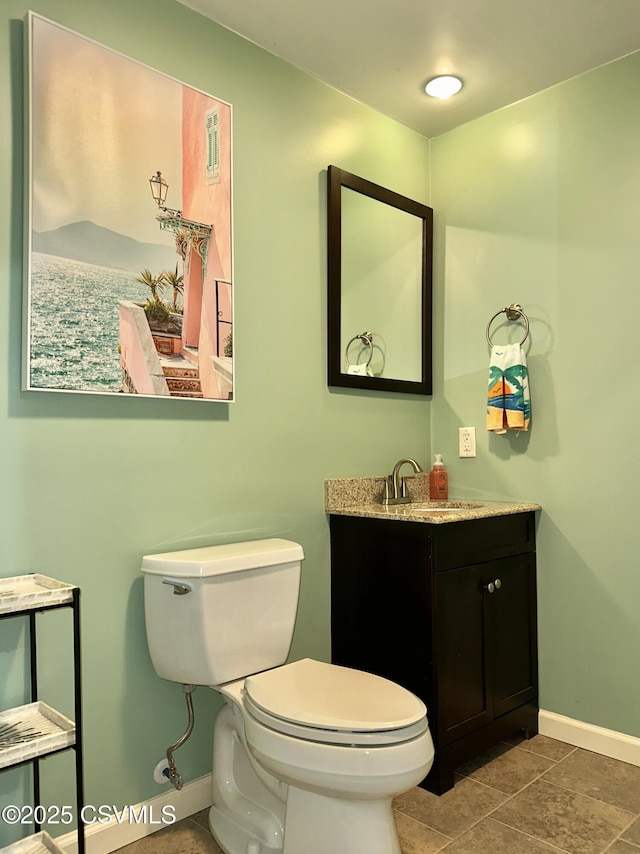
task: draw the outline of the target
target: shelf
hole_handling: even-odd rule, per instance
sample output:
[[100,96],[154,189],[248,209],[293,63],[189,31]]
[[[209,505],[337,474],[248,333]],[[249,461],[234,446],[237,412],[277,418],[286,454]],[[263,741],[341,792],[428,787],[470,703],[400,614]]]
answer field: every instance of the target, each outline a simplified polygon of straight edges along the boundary
[[41,701],[14,708],[0,714],[0,769],[9,767],[54,751],[69,747],[75,743],[75,726],[73,722]]
[[35,610],[41,607],[70,603],[73,597],[74,585],[63,582],[38,574],[30,574],[0,579],[0,615],[29,610]]
[[37,573],[0,579],[0,615],[4,615],[51,606],[67,604],[72,602],[75,586]]
[[15,843],[9,845],[0,849],[0,854],[64,854],[61,848],[57,846],[52,838],[45,831],[29,836]]
[[[24,617],[29,639],[30,703],[0,712],[0,771],[30,764],[33,795],[31,801],[35,810],[42,805],[40,767],[42,758],[72,748],[75,755],[75,782],[77,815],[81,816],[84,803],[84,780],[82,740],[80,593],[78,586],[35,573],[0,579],[0,620]],[[38,627],[41,615],[59,609],[71,609],[73,618],[73,702],[75,723],[38,699]],[[36,833],[21,840],[0,848],[0,854],[65,854],[49,833],[40,830],[39,822],[34,822]],[[82,821],[77,822],[77,854],[85,854],[85,827]]]

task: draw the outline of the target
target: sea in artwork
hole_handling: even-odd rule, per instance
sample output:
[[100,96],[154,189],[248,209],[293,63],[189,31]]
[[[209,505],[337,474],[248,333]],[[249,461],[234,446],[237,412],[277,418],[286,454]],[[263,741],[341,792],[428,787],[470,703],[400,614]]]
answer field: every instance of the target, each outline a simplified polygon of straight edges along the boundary
[[33,252],[31,258],[30,321],[30,388],[36,388],[118,393],[122,390],[121,373],[118,350],[119,338],[119,299],[144,303],[150,296],[149,288],[136,281],[136,274],[52,255]]

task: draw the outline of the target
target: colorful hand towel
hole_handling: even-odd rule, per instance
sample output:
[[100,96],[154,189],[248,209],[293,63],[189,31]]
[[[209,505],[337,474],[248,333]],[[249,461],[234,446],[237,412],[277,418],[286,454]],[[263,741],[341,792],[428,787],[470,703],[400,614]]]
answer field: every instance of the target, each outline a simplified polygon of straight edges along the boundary
[[509,429],[520,431],[527,431],[530,423],[531,411],[526,357],[519,343],[503,346],[494,345],[491,352],[488,387],[487,414],[487,430],[499,434],[504,434]]

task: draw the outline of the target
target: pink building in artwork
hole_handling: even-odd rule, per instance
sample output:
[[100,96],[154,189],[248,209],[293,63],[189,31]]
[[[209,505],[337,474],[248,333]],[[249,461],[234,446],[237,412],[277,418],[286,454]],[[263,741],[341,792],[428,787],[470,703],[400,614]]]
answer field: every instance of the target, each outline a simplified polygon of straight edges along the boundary
[[158,220],[161,229],[173,231],[184,274],[183,312],[178,329],[172,331],[149,327],[143,307],[131,302],[120,302],[120,354],[123,377],[123,390],[132,393],[228,400],[233,398],[232,232],[231,201],[231,106],[188,87],[182,86],[182,190],[181,212],[160,206]]

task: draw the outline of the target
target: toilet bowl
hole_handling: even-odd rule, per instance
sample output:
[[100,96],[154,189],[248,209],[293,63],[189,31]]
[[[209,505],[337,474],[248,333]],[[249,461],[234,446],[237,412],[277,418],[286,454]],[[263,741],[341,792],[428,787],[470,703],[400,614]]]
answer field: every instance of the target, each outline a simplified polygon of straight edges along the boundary
[[[400,854],[393,817],[392,798],[421,782],[431,766],[434,752],[423,703],[411,693],[389,681],[373,675],[309,659],[305,659],[218,688],[231,708],[238,741],[249,755],[249,765],[269,790],[286,808],[268,811],[261,817],[254,814],[251,828],[239,828],[238,817],[245,808],[240,784],[234,792],[235,772],[232,753],[214,749],[214,805],[210,813],[210,828],[225,851],[282,852],[286,854],[335,854]],[[228,727],[228,719],[219,715],[220,726]]]
[[214,723],[212,808],[208,817],[212,833],[227,854],[401,854],[391,809],[392,798],[421,782],[432,765],[434,752],[424,704],[415,695],[390,681],[368,673],[308,659],[285,664],[294,626],[302,548],[285,540],[268,540],[144,557],[146,631],[153,663],[158,674],[173,681],[212,686],[226,700]]

